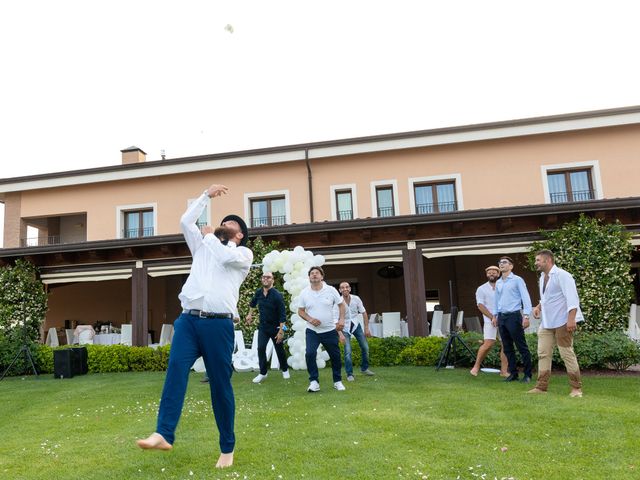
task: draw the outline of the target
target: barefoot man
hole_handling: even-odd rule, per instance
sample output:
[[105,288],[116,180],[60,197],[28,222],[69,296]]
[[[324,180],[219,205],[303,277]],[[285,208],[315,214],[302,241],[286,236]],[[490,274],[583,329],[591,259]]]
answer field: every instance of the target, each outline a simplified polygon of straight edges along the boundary
[[210,199],[226,194],[228,190],[224,185],[213,184],[195,201],[191,204],[181,218],[181,228],[193,258],[190,273],[179,296],[183,311],[174,324],[174,334],[164,386],[158,414],[156,431],[147,438],[136,442],[139,447],[145,449],[171,450],[173,446],[176,429],[183,405],[190,369],[196,359],[202,355],[209,376],[212,405],[219,434],[220,456],[215,467],[222,468],[232,466],[235,443],[234,427],[235,401],[231,382],[234,339],[233,317],[237,317],[237,306],[240,285],[248,274],[253,258],[252,252],[244,246],[248,238],[245,222],[239,216],[229,215],[224,218],[220,227],[205,226],[201,232],[196,223]]
[[[496,282],[500,276],[500,272],[498,266],[489,266],[485,270],[487,282],[478,287],[476,294],[477,307],[483,315],[484,324],[483,329],[484,341],[478,351],[476,361],[474,366],[469,373],[473,376],[477,376],[483,361],[495,344],[498,330],[497,319],[492,313],[495,303],[495,290]],[[500,374],[504,377],[508,376],[507,365],[507,359],[501,346],[500,356],[501,362]]]

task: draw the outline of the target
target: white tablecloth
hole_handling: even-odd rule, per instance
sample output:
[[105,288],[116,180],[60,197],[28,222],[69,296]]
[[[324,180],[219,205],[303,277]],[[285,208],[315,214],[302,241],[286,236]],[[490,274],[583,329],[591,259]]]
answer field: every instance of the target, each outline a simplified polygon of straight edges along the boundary
[[95,335],[94,340],[94,344],[99,345],[110,345],[119,344],[121,339],[121,334],[111,333],[113,334],[99,334]]
[[[369,328],[370,332],[373,337],[378,337],[383,338],[383,323],[369,323]],[[401,336],[405,337],[409,336],[408,331],[408,326],[406,321],[400,321],[401,332]]]

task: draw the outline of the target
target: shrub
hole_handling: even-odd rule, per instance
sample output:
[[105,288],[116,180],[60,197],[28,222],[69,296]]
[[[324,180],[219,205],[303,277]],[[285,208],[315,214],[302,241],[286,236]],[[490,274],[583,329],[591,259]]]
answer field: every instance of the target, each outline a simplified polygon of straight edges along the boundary
[[428,366],[436,365],[440,355],[446,343],[446,339],[438,337],[418,337],[414,343],[406,347],[400,354],[401,363],[405,365]]
[[368,339],[369,341],[369,358],[371,366],[386,366],[401,365],[403,360],[400,356],[401,352],[408,346],[412,345],[416,341],[418,337],[398,337],[376,338],[372,337]]
[[[582,369],[601,369],[612,368],[619,371],[625,370],[631,366],[640,363],[640,345],[632,340],[624,334],[620,332],[595,333],[594,334],[584,333],[576,336],[574,340],[574,348],[579,364]],[[558,365],[564,365],[557,349],[554,353],[554,362]]]

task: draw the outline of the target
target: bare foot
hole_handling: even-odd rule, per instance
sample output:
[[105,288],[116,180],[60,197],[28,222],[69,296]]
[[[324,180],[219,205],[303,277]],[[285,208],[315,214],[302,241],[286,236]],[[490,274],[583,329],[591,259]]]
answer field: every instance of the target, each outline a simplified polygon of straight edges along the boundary
[[474,368],[470,370],[470,374],[475,377],[478,376],[478,372],[479,370],[475,368]]
[[547,392],[536,387],[526,392],[529,394],[543,394],[547,393]]
[[570,397],[577,398],[581,398],[583,395],[581,389],[572,388],[572,390],[570,393]]
[[500,375],[501,377],[505,377],[505,378],[509,376],[509,372],[502,372],[501,370]]
[[155,432],[145,439],[140,439],[136,441],[137,444],[140,448],[145,449],[172,450],[172,445],[167,442],[163,436]]
[[216,468],[225,468],[229,467],[233,465],[233,458],[234,452],[229,452],[231,453],[221,453],[216,465]]

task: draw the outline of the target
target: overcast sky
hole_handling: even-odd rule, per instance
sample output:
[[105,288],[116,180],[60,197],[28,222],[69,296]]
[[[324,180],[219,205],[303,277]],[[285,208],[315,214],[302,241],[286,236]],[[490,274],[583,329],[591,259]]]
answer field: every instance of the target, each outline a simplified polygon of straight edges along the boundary
[[640,63],[638,59],[640,2],[536,1],[353,1],[258,1],[23,0],[0,3],[0,151],[3,177],[9,177],[118,164],[121,150],[134,144],[147,152],[149,160],[159,159],[163,148],[168,158],[335,139],[540,116],[640,104]]

